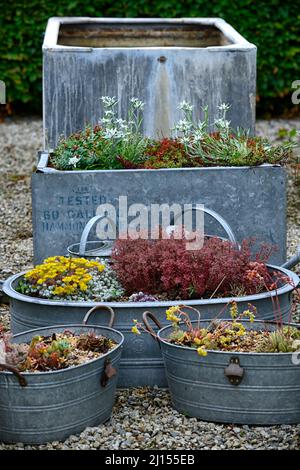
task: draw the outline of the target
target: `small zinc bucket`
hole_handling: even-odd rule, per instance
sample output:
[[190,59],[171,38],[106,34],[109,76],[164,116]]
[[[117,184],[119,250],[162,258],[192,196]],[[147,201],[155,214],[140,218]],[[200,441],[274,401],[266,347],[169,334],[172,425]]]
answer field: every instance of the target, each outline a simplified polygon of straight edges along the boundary
[[[156,317],[149,312],[145,312],[143,317],[147,330],[154,333],[149,323],[150,317],[158,327],[157,340],[163,356],[170,393],[174,407],[182,414],[210,422],[231,423],[255,425],[268,425],[300,423],[300,367],[299,360],[295,360],[297,353],[259,353],[211,351],[204,357],[199,357],[196,349],[171,344],[168,340],[172,325],[162,328]],[[252,323],[248,321],[241,321],[246,328],[264,329],[267,327],[270,331],[276,328],[276,323],[256,321]],[[200,327],[204,328],[208,326],[210,321],[201,320]],[[300,328],[298,324],[289,324],[295,327]],[[180,324],[184,330],[185,325]]]
[[102,356],[83,364],[60,370],[45,372],[32,372],[20,373],[16,369],[5,364],[0,364],[0,441],[11,443],[39,444],[66,439],[70,435],[82,432],[85,428],[99,425],[109,419],[114,405],[119,363],[123,346],[124,336],[118,331],[111,328],[114,319],[112,314],[109,327],[86,325],[91,313],[96,309],[91,309],[85,317],[82,325],[65,325],[35,329],[30,331],[13,336],[12,341],[16,343],[30,342],[33,337],[37,335],[45,336],[69,330],[77,334],[92,332],[106,337],[116,342],[117,346]]

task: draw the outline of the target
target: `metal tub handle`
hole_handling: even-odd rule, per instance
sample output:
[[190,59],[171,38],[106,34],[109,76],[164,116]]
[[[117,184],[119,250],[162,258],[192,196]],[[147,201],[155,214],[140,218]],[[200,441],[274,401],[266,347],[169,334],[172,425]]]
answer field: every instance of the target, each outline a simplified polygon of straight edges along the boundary
[[162,326],[158,319],[156,318],[154,314],[148,311],[145,311],[143,314],[142,318],[145,326],[148,332],[150,333],[154,340],[156,340],[160,347],[160,343],[158,338],[154,331],[149,322],[149,318],[154,322],[159,329],[159,330],[162,329]]
[[13,373],[17,378],[19,382],[20,386],[24,387],[27,386],[27,382],[25,377],[14,367],[10,365],[6,364],[0,363],[0,371],[2,370],[6,370]]
[[233,230],[223,217],[221,217],[218,213],[211,209],[205,208],[195,207],[183,211],[182,214],[178,214],[174,219],[174,225],[176,225],[176,220],[187,212],[194,211],[198,211],[203,212],[209,215],[215,219],[222,227],[226,233],[230,241],[235,244],[239,247],[239,245],[234,234]]
[[[104,216],[102,215],[97,215],[88,221],[82,233],[79,248],[79,254],[80,256],[84,256],[86,250],[86,246],[89,234],[92,228],[97,221],[101,220]],[[106,218],[115,232],[116,232],[116,226],[115,224],[110,217],[106,217]]]
[[297,253],[291,258],[287,261],[280,267],[284,268],[289,269],[294,267],[295,266],[300,263],[300,245],[298,245],[297,249]]
[[114,324],[115,318],[115,313],[113,309],[109,306],[103,305],[96,305],[96,306],[91,308],[86,314],[83,320],[83,325],[86,325],[90,317],[93,312],[99,309],[104,309],[110,312],[110,319],[108,325],[109,328],[112,328]]

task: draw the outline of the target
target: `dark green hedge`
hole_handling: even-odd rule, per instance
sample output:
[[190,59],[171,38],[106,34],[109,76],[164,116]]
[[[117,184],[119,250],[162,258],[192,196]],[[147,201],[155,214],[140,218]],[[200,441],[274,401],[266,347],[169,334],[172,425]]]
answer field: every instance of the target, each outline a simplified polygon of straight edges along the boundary
[[258,45],[258,88],[259,102],[264,108],[274,106],[279,97],[290,104],[291,83],[300,77],[300,9],[295,0],[238,0],[186,0],[182,2],[175,0],[161,0],[156,2],[144,0],[116,0],[112,1],[98,0],[56,0],[8,1],[0,0],[0,79],[6,82],[8,100],[16,105],[21,103],[31,110],[41,108],[41,94],[42,58],[41,47],[47,19],[52,16],[74,16],[149,17],[180,17],[221,16],[250,41]]

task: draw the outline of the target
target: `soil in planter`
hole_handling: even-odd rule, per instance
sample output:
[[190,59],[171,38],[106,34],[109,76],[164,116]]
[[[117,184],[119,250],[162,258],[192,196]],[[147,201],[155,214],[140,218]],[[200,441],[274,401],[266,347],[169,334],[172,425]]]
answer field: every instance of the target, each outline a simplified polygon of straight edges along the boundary
[[0,356],[4,358],[0,361],[12,366],[23,372],[44,372],[63,369],[76,366],[98,358],[105,354],[118,344],[112,340],[100,335],[96,335],[92,332],[77,335],[67,329],[62,333],[55,333],[51,336],[37,336],[33,337],[30,343],[11,343],[9,336],[4,335],[0,343]]

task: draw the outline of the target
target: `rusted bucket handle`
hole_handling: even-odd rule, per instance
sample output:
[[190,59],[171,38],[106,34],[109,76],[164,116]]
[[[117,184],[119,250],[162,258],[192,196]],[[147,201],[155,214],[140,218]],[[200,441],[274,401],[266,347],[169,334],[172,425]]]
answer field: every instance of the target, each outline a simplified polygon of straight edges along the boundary
[[144,324],[147,330],[151,335],[158,343],[160,345],[159,339],[157,338],[156,334],[151,326],[150,326],[148,318],[150,318],[156,325],[159,329],[159,330],[162,329],[162,326],[158,319],[156,318],[154,314],[148,311],[145,311],[142,316]]
[[[82,233],[79,248],[79,254],[80,256],[84,256],[86,249],[86,245],[88,238],[90,232],[95,223],[100,220],[105,216],[102,215],[96,215],[88,221]],[[111,218],[106,216],[106,218],[113,229],[116,233],[116,226],[114,222],[113,222]]]
[[108,325],[109,328],[112,328],[114,324],[115,318],[115,313],[113,309],[109,306],[103,305],[96,305],[96,306],[91,308],[86,314],[83,320],[83,325],[86,325],[90,317],[93,312],[99,309],[104,309],[110,312],[110,319]]
[[24,387],[27,386],[27,382],[25,377],[14,367],[10,365],[6,364],[0,363],[0,371],[2,370],[6,370],[13,373],[17,378],[19,382],[20,386]]

